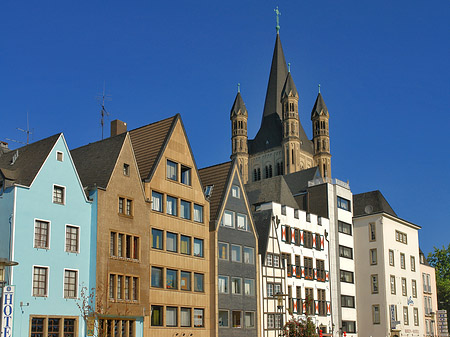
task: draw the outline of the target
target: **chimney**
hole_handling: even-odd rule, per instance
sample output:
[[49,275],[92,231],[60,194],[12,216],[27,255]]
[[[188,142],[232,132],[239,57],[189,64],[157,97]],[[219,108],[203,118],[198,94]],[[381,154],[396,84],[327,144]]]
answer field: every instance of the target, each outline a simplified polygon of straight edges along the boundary
[[3,141],[0,141],[0,149],[4,150],[8,150],[9,149],[8,147],[8,143]]
[[111,128],[110,126],[111,133],[111,137],[127,132],[127,125],[126,123],[116,119],[111,122]]

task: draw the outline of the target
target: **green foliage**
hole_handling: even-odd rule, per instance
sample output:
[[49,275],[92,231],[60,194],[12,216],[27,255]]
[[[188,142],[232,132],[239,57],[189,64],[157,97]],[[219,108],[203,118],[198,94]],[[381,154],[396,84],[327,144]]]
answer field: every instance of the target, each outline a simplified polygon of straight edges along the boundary
[[287,322],[283,328],[283,336],[290,337],[316,337],[318,336],[317,332],[317,328],[313,321],[312,321],[310,317],[305,318],[293,318]]
[[450,244],[446,249],[444,245],[441,250],[434,246],[434,252],[429,254],[427,260],[429,264],[435,268],[436,272],[436,280],[438,303],[438,308],[447,310],[447,312],[450,312]]

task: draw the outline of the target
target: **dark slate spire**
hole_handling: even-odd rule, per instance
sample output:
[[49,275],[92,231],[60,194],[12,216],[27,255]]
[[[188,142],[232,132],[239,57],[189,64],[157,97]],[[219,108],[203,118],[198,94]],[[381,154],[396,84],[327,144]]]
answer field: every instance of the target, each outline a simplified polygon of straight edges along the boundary
[[290,95],[299,97],[298,96],[298,92],[296,88],[295,84],[293,80],[290,72],[289,71],[281,94],[281,98],[282,98],[286,95],[288,96]]
[[319,92],[311,114],[311,119],[315,118],[314,117],[319,115],[323,113],[323,114],[328,115],[328,110],[326,105],[324,101],[320,92]]
[[267,90],[264,109],[263,115],[263,119],[272,114],[277,112],[281,121],[282,117],[281,94],[288,72],[288,71],[282,47],[280,39],[279,34],[276,35],[276,41],[272,61]]
[[238,92],[235,99],[234,103],[231,110],[230,117],[231,118],[233,118],[233,116],[240,115],[248,116],[248,113],[241,95],[240,92]]

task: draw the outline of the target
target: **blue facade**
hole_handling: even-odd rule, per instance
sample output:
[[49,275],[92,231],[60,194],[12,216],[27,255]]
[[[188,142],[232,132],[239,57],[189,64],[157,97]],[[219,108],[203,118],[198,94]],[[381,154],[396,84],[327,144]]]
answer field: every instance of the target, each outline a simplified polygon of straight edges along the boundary
[[[91,289],[95,287],[96,230],[96,216],[92,211],[92,204],[86,197],[62,133],[49,151],[43,164],[30,186],[15,186],[5,189],[0,202],[0,233],[2,240],[0,251],[2,257],[7,257],[20,263],[12,269],[9,281],[16,286],[13,331],[13,336],[29,336],[32,330],[37,329],[37,336],[47,336],[50,329],[57,329],[62,337],[63,329],[74,330],[73,336],[85,336],[85,324],[77,304],[82,286]],[[12,237],[10,251],[3,246],[5,238]],[[13,233],[8,233],[10,225]]]

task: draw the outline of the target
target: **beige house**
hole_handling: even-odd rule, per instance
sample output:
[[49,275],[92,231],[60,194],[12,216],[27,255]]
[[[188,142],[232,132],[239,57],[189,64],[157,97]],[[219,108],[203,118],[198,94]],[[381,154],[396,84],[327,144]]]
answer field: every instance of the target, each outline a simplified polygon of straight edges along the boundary
[[436,315],[438,308],[436,283],[435,268],[429,265],[426,258],[420,249],[419,255],[420,267],[420,272],[422,276],[422,287],[420,288],[420,292],[423,297],[424,310],[423,323],[425,328],[424,331],[426,333],[423,335],[427,337],[432,336],[437,336],[437,330]]

